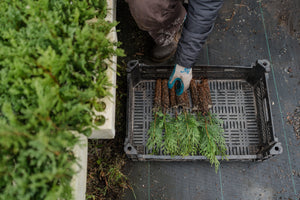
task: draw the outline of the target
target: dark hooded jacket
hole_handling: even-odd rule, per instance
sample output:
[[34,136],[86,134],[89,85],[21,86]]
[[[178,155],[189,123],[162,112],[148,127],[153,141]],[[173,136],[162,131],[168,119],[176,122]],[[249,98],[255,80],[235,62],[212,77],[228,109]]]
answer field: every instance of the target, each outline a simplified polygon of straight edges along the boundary
[[181,36],[176,53],[175,62],[180,65],[186,67],[192,67],[195,63],[196,59],[199,55],[201,49],[207,38],[209,34],[212,30],[216,19],[218,10],[222,7],[223,1],[221,0],[217,0],[213,1],[209,0],[189,0],[187,16],[184,24]]

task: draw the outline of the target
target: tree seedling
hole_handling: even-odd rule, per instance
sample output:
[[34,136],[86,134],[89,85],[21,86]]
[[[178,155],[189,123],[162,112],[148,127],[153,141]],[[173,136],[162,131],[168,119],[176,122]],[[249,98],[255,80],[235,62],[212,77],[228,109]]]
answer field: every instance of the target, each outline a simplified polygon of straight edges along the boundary
[[[227,150],[223,134],[222,121],[218,119],[216,115],[212,114],[208,109],[212,106],[209,87],[207,79],[202,79],[202,82],[197,85],[193,79],[191,83],[191,97],[193,104],[192,109],[194,113],[189,112],[191,106],[187,92],[185,92],[180,96],[175,96],[175,92],[174,88],[168,91],[170,98],[166,98],[166,95],[161,94],[161,91],[165,92],[164,86],[162,86],[163,81],[159,79],[156,83],[154,103],[154,120],[151,124],[148,132],[147,149],[153,154],[177,156],[204,155],[210,162],[210,163],[215,165],[215,169],[217,172],[219,165],[219,161],[216,157],[226,158],[226,152]],[[167,113],[168,107],[161,105],[171,105],[171,109],[175,112],[175,116],[171,117],[171,115]],[[163,101],[167,100],[171,102],[169,104]],[[181,110],[178,115],[177,110]]]

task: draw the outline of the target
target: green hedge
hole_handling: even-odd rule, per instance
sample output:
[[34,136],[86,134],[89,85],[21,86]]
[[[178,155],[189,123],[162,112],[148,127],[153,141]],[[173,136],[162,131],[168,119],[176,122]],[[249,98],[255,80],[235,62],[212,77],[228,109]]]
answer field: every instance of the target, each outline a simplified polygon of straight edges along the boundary
[[104,21],[106,6],[105,0],[84,0],[80,1],[60,0],[0,0],[0,6],[0,144],[0,199],[72,199],[70,182],[74,172],[72,166],[76,161],[72,149],[79,140],[71,133],[73,131],[89,135],[93,126],[92,121],[94,114],[92,107],[96,103],[95,99],[109,95],[105,89],[111,85],[107,80],[105,71],[107,67],[104,61],[114,55],[122,55],[122,51],[114,48],[114,44],[105,38],[115,24]]

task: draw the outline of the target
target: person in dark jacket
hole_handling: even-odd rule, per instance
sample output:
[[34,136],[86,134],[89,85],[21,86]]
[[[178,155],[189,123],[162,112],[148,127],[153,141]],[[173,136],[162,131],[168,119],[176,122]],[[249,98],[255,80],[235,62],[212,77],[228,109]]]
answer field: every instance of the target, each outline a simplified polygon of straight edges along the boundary
[[172,88],[177,80],[180,86],[176,88],[176,94],[180,95],[189,88],[190,82],[192,78],[192,68],[195,63],[197,57],[210,32],[212,31],[217,14],[223,3],[223,0],[189,0],[187,14],[181,0],[126,0],[129,6],[132,15],[140,29],[147,31],[154,40],[156,44],[152,52],[152,59],[158,62],[162,62],[170,58],[175,54],[175,66],[168,82],[168,87]]

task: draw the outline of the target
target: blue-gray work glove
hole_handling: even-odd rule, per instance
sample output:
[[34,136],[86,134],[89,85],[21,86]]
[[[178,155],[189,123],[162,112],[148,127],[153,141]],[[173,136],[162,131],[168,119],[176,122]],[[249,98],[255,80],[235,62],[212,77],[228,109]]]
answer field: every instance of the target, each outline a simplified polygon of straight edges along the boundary
[[178,96],[180,95],[189,88],[191,79],[192,79],[192,68],[187,68],[176,64],[171,75],[169,79],[168,84],[169,89],[173,88],[177,80],[178,81],[180,82],[178,83],[175,91]]

